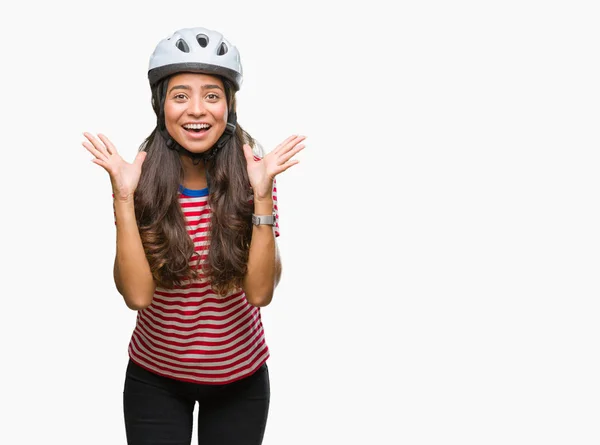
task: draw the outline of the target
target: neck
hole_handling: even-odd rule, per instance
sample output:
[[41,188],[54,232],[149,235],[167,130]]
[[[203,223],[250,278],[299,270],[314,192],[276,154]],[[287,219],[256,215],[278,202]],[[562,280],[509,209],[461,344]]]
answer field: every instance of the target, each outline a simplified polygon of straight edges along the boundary
[[201,161],[196,165],[194,165],[192,159],[184,155],[180,155],[184,179],[182,184],[185,188],[192,189],[201,189],[207,187],[206,170],[205,162]]

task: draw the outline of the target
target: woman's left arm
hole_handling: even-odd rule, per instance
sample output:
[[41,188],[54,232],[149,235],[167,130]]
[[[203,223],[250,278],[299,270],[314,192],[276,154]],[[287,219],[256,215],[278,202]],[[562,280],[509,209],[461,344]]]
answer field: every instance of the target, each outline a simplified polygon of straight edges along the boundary
[[[252,235],[247,266],[247,271],[243,281],[243,286],[248,302],[253,305],[261,307],[266,306],[271,302],[275,288],[280,280],[281,272],[281,263],[275,235],[275,227],[268,225],[254,225]],[[260,199],[254,197],[254,213],[258,215],[269,215],[273,213],[273,201],[272,197]]]
[[[243,279],[242,287],[250,304],[261,307],[266,306],[271,302],[275,288],[280,280],[281,272],[281,263],[275,237],[275,227],[268,225],[254,225],[251,240],[246,274]],[[305,147],[302,143],[306,136],[293,135],[288,138],[261,159],[255,159],[250,146],[246,144],[243,148],[247,164],[248,175],[254,194],[254,215],[273,215],[274,204],[273,197],[273,186],[276,175],[286,170],[300,161],[290,159]]]

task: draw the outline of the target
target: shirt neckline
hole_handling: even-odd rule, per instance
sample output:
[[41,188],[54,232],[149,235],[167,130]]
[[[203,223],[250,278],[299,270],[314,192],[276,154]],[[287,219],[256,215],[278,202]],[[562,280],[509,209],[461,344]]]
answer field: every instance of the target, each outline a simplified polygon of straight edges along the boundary
[[198,197],[207,196],[209,193],[208,187],[207,187],[200,189],[188,189],[181,185],[179,185],[179,191],[184,195],[192,197]]

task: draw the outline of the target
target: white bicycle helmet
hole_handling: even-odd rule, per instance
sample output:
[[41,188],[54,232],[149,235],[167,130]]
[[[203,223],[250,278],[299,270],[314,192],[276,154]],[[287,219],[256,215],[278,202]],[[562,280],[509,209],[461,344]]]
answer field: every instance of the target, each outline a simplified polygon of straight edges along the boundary
[[148,76],[151,87],[162,79],[173,74],[183,72],[192,72],[223,76],[233,82],[237,92],[242,84],[243,74],[239,51],[218,32],[200,27],[186,28],[176,31],[170,36],[160,41],[150,58]]

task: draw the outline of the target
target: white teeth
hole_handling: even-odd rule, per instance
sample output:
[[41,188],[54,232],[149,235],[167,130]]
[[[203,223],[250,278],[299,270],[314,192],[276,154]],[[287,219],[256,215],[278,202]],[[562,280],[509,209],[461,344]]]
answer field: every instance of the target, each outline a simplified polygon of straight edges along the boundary
[[207,129],[211,126],[207,124],[187,124],[183,126],[185,127],[183,128],[190,129]]

